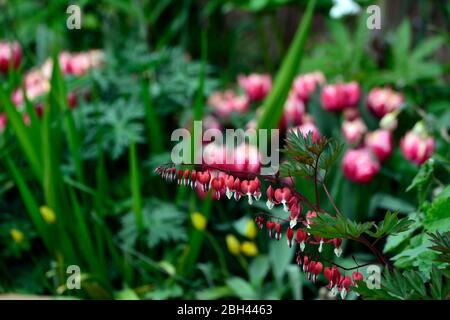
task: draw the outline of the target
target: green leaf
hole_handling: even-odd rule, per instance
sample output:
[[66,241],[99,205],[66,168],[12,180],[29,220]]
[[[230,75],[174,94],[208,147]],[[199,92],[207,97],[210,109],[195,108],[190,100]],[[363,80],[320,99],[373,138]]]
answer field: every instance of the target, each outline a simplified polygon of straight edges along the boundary
[[398,213],[392,213],[388,211],[385,216],[383,220],[377,226],[375,224],[376,232],[366,231],[366,233],[375,238],[380,238],[390,234],[396,234],[400,232],[406,231],[408,228],[414,221],[407,218],[398,219]]
[[249,275],[250,281],[253,287],[257,288],[261,286],[269,270],[270,266],[268,257],[264,255],[260,255],[253,259],[249,267]]
[[426,189],[427,187],[431,182],[433,178],[434,172],[434,162],[433,160],[429,160],[424,164],[420,167],[419,171],[411,183],[407,188],[406,191],[410,191],[415,188],[419,188]]
[[233,277],[226,280],[226,282],[227,286],[231,289],[234,294],[241,299],[246,300],[257,299],[257,295],[256,293],[250,284],[243,279],[239,277]]
[[285,101],[287,97],[293,80],[299,69],[302,58],[304,47],[312,20],[315,4],[315,0],[309,0],[305,13],[287,54],[281,64],[280,70],[276,76],[273,87],[268,97],[266,98],[262,107],[262,113],[257,125],[257,129],[269,129],[276,128],[282,115]]
[[408,218],[413,221],[414,221],[407,230],[395,234],[391,234],[387,237],[385,246],[383,251],[386,252],[390,252],[394,250],[412,236],[417,229],[422,227],[422,222],[419,217],[418,213],[415,212],[410,214],[409,213]]
[[439,300],[446,298],[445,297],[443,290],[442,281],[442,272],[435,266],[432,267],[431,278],[431,284],[430,288],[432,297]]
[[[186,221],[186,214],[178,209],[175,205],[167,203],[154,199],[150,199],[145,205],[143,209],[144,225],[146,243],[149,248],[153,248],[160,243],[177,242],[185,242],[187,239],[187,234],[183,223]],[[131,212],[121,217],[122,227],[119,233],[119,237],[124,244],[125,247],[130,247],[134,246],[139,234],[134,212]]]
[[431,232],[436,231],[445,232],[450,231],[450,218],[449,214],[450,210],[450,197],[439,197],[434,200],[431,205],[426,212],[424,224],[426,230],[431,231]]
[[295,252],[292,248],[290,248],[286,245],[285,241],[271,241],[269,245],[269,258],[275,280],[280,284],[282,283],[284,275],[285,275],[287,266],[291,263]]
[[432,54],[444,44],[444,39],[440,37],[436,36],[437,37],[433,37],[426,39],[419,43],[412,53],[410,59],[417,62],[426,58]]

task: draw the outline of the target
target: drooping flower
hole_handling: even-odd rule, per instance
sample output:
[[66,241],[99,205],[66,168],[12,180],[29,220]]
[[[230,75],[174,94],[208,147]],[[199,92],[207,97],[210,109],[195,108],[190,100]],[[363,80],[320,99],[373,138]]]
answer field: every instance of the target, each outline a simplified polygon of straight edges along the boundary
[[255,217],[255,220],[258,226],[258,229],[262,230],[263,226],[264,228],[264,224],[265,220],[264,217],[260,216],[256,216],[258,217]]
[[393,150],[393,140],[392,133],[388,130],[380,129],[366,134],[365,139],[365,144],[375,155],[380,162],[385,161],[391,154]]
[[294,235],[293,231],[289,226],[286,231],[287,241],[287,243],[289,247],[290,249],[292,246],[293,235]]
[[274,197],[277,203],[281,203],[283,206],[284,211],[286,212],[288,211],[288,207],[287,204],[291,198],[292,194],[291,195],[291,190],[287,187],[285,187],[281,188],[283,189],[279,188],[275,190]]
[[247,76],[243,75],[238,75],[238,82],[239,86],[243,88],[246,94],[251,101],[255,101],[262,100],[268,94],[271,89],[272,85],[272,81],[270,75],[264,74],[258,74],[254,73]]
[[396,92],[390,88],[377,88],[372,89],[369,93],[367,99],[367,107],[376,117],[381,118],[387,114],[395,111],[401,108],[404,102],[403,97],[401,93]]
[[367,131],[367,127],[364,122],[361,118],[358,118],[352,121],[344,121],[342,125],[342,133],[346,142],[351,145],[356,146],[361,142],[363,136]]
[[345,176],[350,180],[357,183],[369,183],[376,175],[380,169],[380,166],[378,162],[371,153],[370,149],[363,148],[359,149],[353,149],[347,150],[343,158],[342,165],[343,171]]
[[434,151],[435,147],[435,142],[434,138],[428,135],[424,129],[420,128],[423,125],[416,125],[413,130],[407,132],[405,136],[400,140],[400,146],[403,156],[408,160],[418,165],[420,165],[430,158]]
[[282,236],[281,234],[282,230],[281,224],[279,223],[275,223],[275,238],[276,240],[280,240]]
[[356,281],[360,281],[364,280],[364,275],[359,272],[353,272],[352,275],[353,283],[356,287],[357,285]]
[[272,238],[273,236],[273,230],[275,227],[275,222],[269,220],[269,221],[266,222],[266,226],[269,231],[269,237]]
[[340,238],[333,238],[333,240],[332,240],[335,247],[334,252],[338,258],[342,253],[342,249],[341,245],[342,243],[342,239]]
[[17,69],[21,63],[22,55],[22,51],[20,46],[18,42],[6,42],[2,41],[4,42],[0,42],[0,72],[7,73],[11,65],[11,69]]
[[300,249],[303,252],[305,248],[305,244],[308,237],[307,233],[302,230],[304,229],[298,228],[296,234],[296,242],[299,243]]

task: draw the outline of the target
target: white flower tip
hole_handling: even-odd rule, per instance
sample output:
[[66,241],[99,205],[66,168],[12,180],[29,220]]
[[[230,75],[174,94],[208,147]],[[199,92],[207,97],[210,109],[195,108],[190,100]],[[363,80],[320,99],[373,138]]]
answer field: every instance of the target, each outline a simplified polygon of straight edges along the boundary
[[296,226],[297,222],[297,219],[293,219],[291,220],[290,221],[290,228],[292,229]]

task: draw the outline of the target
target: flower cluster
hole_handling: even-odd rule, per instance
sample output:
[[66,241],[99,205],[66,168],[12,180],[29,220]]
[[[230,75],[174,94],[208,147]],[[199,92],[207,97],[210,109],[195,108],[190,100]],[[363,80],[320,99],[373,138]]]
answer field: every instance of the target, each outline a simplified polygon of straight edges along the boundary
[[[16,107],[22,114],[24,123],[30,125],[30,117],[25,111],[25,94],[27,99],[34,104],[34,108],[37,116],[41,119],[43,112],[43,104],[38,99],[48,93],[51,90],[50,83],[53,67],[53,61],[48,59],[40,66],[32,69],[24,74],[23,79],[23,88],[19,87],[14,90],[11,95],[11,100]],[[63,52],[59,54],[58,60],[62,74],[74,76],[82,76],[92,68],[98,67],[103,63],[104,55],[102,51],[98,50],[92,50],[84,52],[76,53]],[[0,71],[7,72],[9,64],[17,68],[21,60],[21,49],[19,44],[15,42],[11,43],[0,42]],[[77,90],[68,93],[67,100],[68,106],[73,109],[78,104],[77,95]],[[4,113],[0,115],[0,133],[5,130],[7,119]]]
[[[344,118],[341,129],[344,139],[350,147],[343,156],[342,169],[347,179],[357,183],[369,183],[378,173],[381,168],[381,164],[389,158],[394,149],[393,131],[397,129],[397,119],[404,101],[402,94],[389,88],[374,88],[369,92],[366,105],[368,109],[379,120],[379,128],[370,132],[364,121],[360,116],[357,106],[361,95],[359,86],[355,81],[347,84],[337,83],[339,84],[325,86],[321,93],[321,102],[324,109],[331,112],[343,112]],[[408,132],[400,141],[400,149],[407,160],[419,165],[426,161],[434,151],[434,139],[428,135],[424,128],[417,129],[417,125],[414,130]]]
[[[282,207],[289,215],[287,219],[266,214],[256,215],[255,220],[259,230],[266,228],[269,238],[280,240],[286,235],[287,246],[292,247],[296,244],[300,247],[296,259],[297,263],[311,280],[315,283],[322,272],[329,282],[327,287],[334,294],[340,293],[343,300],[352,285],[356,285],[355,281],[362,280],[362,274],[353,272],[353,280],[345,275],[341,275],[336,266],[325,267],[321,261],[311,259],[312,255],[306,252],[306,246],[312,247],[316,246],[318,253],[322,253],[324,245],[333,244],[335,256],[340,257],[342,253],[342,239],[338,238],[328,239],[312,235],[308,231],[315,219],[320,213],[310,210],[302,217],[302,198],[293,188],[286,186],[274,187],[271,183],[266,190],[266,206],[270,211],[276,206]],[[213,199],[219,200],[224,194],[229,199],[233,198],[237,201],[245,197],[250,205],[262,198],[261,180],[255,175],[246,179],[237,177],[233,174],[224,172],[220,170],[200,168],[199,170],[170,166],[158,166],[154,172],[167,181],[176,181],[178,185],[188,186],[194,189],[200,188],[205,193],[211,190]],[[231,253],[238,255],[240,251],[255,251],[242,247],[234,236],[227,235],[227,245]]]

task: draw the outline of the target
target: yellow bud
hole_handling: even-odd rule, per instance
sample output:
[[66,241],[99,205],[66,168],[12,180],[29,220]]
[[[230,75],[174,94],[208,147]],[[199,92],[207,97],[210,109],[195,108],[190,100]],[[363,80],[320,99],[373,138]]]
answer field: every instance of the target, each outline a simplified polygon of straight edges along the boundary
[[11,236],[16,243],[21,243],[24,239],[24,235],[20,230],[13,228],[10,232]]
[[253,257],[257,255],[258,255],[258,248],[254,242],[246,241],[244,241],[241,245],[241,250],[243,253],[244,254],[249,257]]
[[234,255],[239,255],[240,251],[240,243],[238,239],[233,235],[232,234],[228,234],[226,237],[226,242],[229,252]]
[[205,216],[198,212],[193,212],[195,213],[191,214],[191,221],[194,228],[200,231],[206,230],[205,229],[207,224],[207,220]]
[[245,233],[246,237],[250,239],[254,239],[257,235],[257,228],[253,220],[249,219],[248,219],[246,224]]
[[50,208],[46,206],[42,206],[41,208],[40,206],[40,212],[42,217],[46,223],[50,224],[54,224],[56,221],[56,216],[53,210]]

